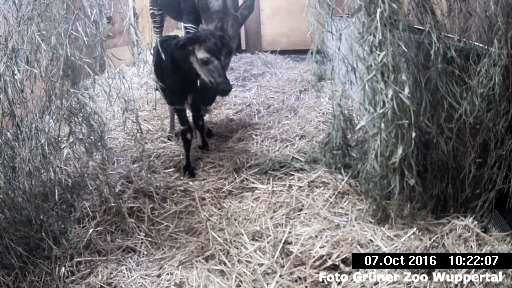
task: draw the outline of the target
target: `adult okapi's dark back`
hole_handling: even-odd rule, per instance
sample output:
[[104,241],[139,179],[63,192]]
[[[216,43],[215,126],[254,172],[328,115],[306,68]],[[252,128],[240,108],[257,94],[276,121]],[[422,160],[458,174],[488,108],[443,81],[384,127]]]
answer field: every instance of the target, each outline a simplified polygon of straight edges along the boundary
[[236,49],[240,40],[240,28],[247,20],[254,10],[255,0],[246,0],[238,7],[234,4],[239,1],[223,0],[150,0],[150,13],[152,19],[155,39],[159,39],[162,33],[165,16],[168,16],[177,21],[184,23],[185,28],[185,32],[195,32],[199,26],[223,33],[227,34],[231,39],[231,45],[232,49]]

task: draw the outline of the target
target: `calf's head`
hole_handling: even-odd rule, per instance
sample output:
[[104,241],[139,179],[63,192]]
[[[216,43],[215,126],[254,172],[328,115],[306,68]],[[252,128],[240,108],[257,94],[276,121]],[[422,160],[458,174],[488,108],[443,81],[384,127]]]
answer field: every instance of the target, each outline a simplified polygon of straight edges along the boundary
[[216,92],[219,96],[226,96],[231,92],[232,86],[226,74],[227,68],[226,64],[231,59],[233,52],[229,44],[229,38],[225,34],[212,31],[201,31],[186,36],[182,38],[178,45],[178,49],[184,57],[188,57],[188,59],[192,65],[193,69],[199,76],[202,81]]

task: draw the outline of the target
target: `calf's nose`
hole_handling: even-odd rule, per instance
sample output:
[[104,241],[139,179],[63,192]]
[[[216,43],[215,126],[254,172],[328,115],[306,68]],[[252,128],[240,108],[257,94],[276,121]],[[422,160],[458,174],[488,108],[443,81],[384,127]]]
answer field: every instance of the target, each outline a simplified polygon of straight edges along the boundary
[[226,82],[220,87],[219,92],[220,96],[224,96],[224,97],[229,95],[229,94],[232,90],[232,84],[231,86],[230,82]]

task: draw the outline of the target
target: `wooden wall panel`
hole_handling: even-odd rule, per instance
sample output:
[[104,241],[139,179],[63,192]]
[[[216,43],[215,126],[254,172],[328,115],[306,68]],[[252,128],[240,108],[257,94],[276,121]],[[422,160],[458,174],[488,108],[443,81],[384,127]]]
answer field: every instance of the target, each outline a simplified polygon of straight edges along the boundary
[[259,0],[260,8],[261,30],[262,45],[262,50],[286,50],[309,49],[311,46],[311,41],[308,35],[308,23],[306,13],[306,0]]

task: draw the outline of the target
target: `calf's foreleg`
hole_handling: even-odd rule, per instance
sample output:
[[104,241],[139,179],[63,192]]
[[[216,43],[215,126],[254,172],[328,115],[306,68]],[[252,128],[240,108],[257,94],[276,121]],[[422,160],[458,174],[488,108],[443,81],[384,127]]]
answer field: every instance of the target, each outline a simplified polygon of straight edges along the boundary
[[195,127],[198,131],[201,139],[201,144],[198,148],[205,151],[209,151],[209,145],[207,141],[208,134],[207,132],[208,130],[211,135],[211,130],[206,126],[204,118],[204,115],[201,108],[197,107],[192,110],[192,114],[193,122]]
[[169,105],[168,107],[169,113],[169,122],[168,139],[169,141],[173,141],[175,133],[175,112],[173,107]]
[[186,109],[183,107],[174,107],[174,109],[178,118],[179,123],[182,128],[180,132],[181,138],[183,144],[185,155],[185,164],[183,168],[183,173],[193,178],[195,177],[195,168],[192,166],[190,154],[191,150],[191,146],[193,137],[193,129],[190,124],[186,113]]

